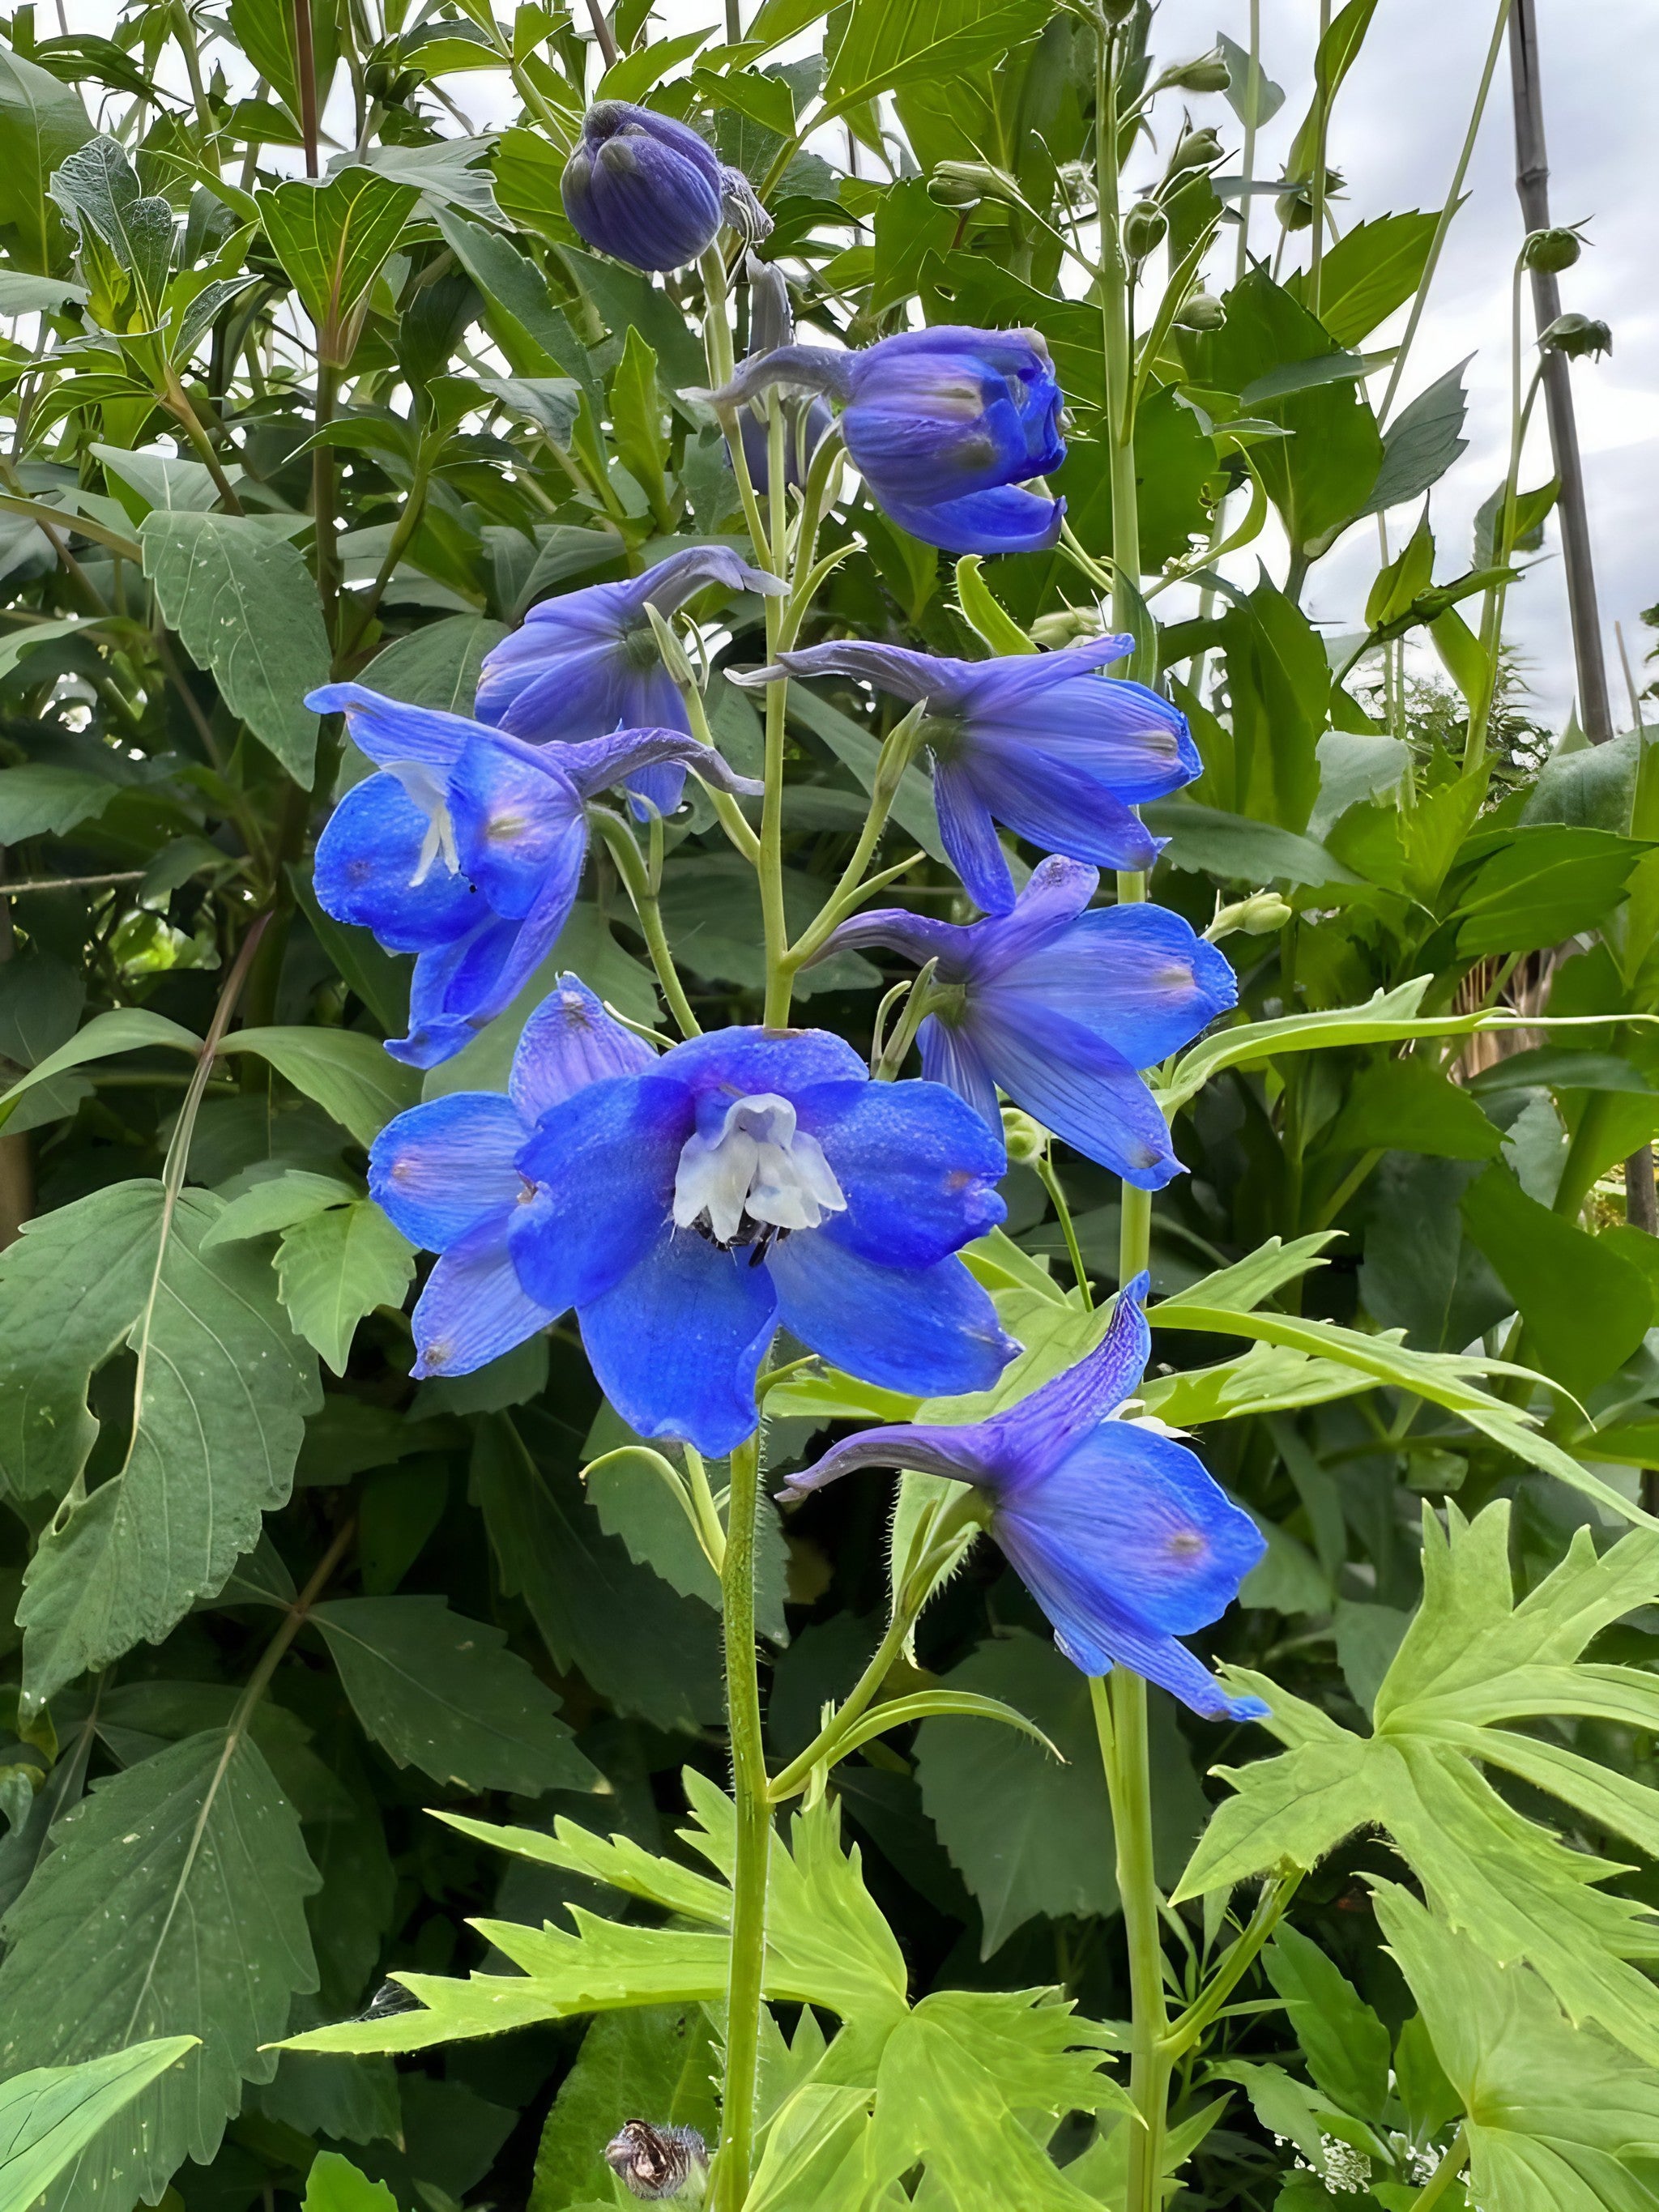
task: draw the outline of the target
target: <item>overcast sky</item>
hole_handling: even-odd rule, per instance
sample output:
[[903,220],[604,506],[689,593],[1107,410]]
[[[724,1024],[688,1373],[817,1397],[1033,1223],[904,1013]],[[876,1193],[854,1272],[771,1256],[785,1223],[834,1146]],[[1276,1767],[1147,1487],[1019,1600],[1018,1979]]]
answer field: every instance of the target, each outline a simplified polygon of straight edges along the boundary
[[[1638,611],[1659,599],[1659,538],[1650,519],[1659,501],[1659,199],[1648,142],[1659,106],[1659,48],[1652,1],[1538,0],[1553,219],[1589,222],[1589,252],[1560,280],[1564,306],[1607,321],[1615,337],[1612,357],[1573,367],[1614,716],[1621,727],[1631,720],[1613,633],[1618,620],[1638,665],[1656,636],[1639,624]],[[1332,130],[1332,163],[1347,180],[1337,218],[1345,230],[1366,216],[1443,203],[1491,33],[1496,0],[1381,0],[1365,47],[1343,88]],[[1473,514],[1506,467],[1509,398],[1508,338],[1510,272],[1522,232],[1515,188],[1508,57],[1501,60],[1468,180],[1470,198],[1453,227],[1401,393],[1401,404],[1467,354],[1474,356],[1468,372],[1470,449],[1433,497],[1443,580],[1468,564]],[[1564,585],[1553,533],[1547,556],[1510,596],[1510,634],[1522,649],[1540,714],[1554,728],[1565,722],[1574,690]],[[1282,112],[1261,136],[1257,173],[1272,175],[1308,105],[1320,0],[1261,0],[1263,66],[1288,94]],[[1314,570],[1309,611],[1337,631],[1356,628],[1378,556],[1375,526],[1360,525]],[[1248,43],[1248,0],[1162,0],[1153,41],[1160,59],[1184,58],[1209,48],[1218,29]],[[481,126],[508,118],[510,88],[472,74],[450,82],[459,103]],[[658,20],[665,33],[718,21],[720,0],[659,0]],[[109,0],[59,0],[74,27],[106,28]],[[1542,482],[1551,471],[1540,404],[1522,483]],[[1242,134],[1224,100],[1194,100],[1196,117],[1219,125],[1231,151]],[[1248,582],[1261,550],[1283,570],[1267,537],[1230,565]],[[1367,345],[1396,338],[1404,313]],[[1269,210],[1258,204],[1262,240],[1275,228]],[[1160,611],[1178,613],[1172,592]]]

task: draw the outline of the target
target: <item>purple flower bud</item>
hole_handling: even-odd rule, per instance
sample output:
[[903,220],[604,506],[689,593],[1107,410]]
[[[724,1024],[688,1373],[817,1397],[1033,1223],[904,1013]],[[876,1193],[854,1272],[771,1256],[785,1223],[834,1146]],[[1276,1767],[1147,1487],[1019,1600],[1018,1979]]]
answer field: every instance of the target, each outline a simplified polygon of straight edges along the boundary
[[725,219],[752,238],[763,237],[771,227],[742,174],[726,167],[696,130],[647,108],[623,101],[600,101],[587,111],[580,142],[567,163],[561,185],[564,211],[587,244],[641,270],[671,270],[696,259],[713,241]]

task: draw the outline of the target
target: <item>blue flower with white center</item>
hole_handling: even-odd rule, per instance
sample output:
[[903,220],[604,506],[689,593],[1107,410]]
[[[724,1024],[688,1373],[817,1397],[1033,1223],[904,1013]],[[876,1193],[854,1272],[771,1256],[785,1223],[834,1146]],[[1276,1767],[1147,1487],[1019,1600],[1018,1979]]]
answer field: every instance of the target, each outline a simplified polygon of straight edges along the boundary
[[1206,1718],[1263,1718],[1268,1709],[1256,1698],[1231,1698],[1176,1638],[1193,1633],[1220,1617],[1266,1548],[1254,1522],[1228,1499],[1190,1449],[1130,1418],[1115,1419],[1140,1381],[1150,1352],[1144,1273],[1124,1288],[1099,1346],[1075,1366],[997,1415],[962,1427],[902,1425],[875,1429],[834,1448],[811,1468],[791,1477],[783,1497],[803,1497],[859,1468],[875,1465],[913,1469],[974,1485],[989,1501],[988,1530],[1053,1624],[1057,1646],[1086,1674],[1103,1675],[1117,1664],[1159,1684]]
[[541,1115],[592,1083],[636,1073],[656,1061],[653,1049],[617,1022],[579,978],[567,972],[525,1026],[513,1063],[507,1092],[457,1092],[418,1105],[395,1117],[377,1136],[370,1151],[369,1192],[409,1240],[440,1255],[413,1312],[416,1376],[467,1373],[509,1351],[558,1317],[524,1291],[509,1254],[508,1231],[521,1206],[535,1194],[515,1164]]
[[1060,428],[1063,401],[1046,343],[1040,332],[944,325],[896,333],[855,352],[792,344],[749,357],[714,398],[720,404],[738,404],[778,384],[818,391],[842,402],[841,426],[848,453],[882,513],[921,541],[957,554],[1036,550],[1054,545],[1060,535],[1066,502],[1019,488],[1059,466],[1066,453]]
[[753,242],[773,228],[742,173],[721,163],[712,148],[689,125],[627,101],[605,100],[589,108],[561,180],[562,204],[572,225],[588,245],[643,270],[671,270],[693,261],[713,242],[724,219],[731,222]]
[[1181,1170],[1163,1114],[1137,1071],[1162,1061],[1237,1003],[1237,981],[1228,960],[1176,914],[1145,902],[1089,909],[1100,879],[1095,868],[1052,856],[1035,871],[1011,914],[960,927],[898,909],[872,910],[844,922],[823,949],[890,945],[921,964],[934,960],[933,1009],[917,1032],[925,1076],[957,1090],[994,1126],[999,1121],[998,1088],[1068,1144],[1140,1188],[1158,1189]]
[[537,748],[459,715],[411,706],[349,683],[315,690],[306,702],[316,713],[343,712],[353,738],[381,770],[353,787],[337,807],[317,846],[313,884],[319,904],[338,921],[368,927],[389,951],[416,953],[409,1037],[387,1042],[393,1057],[427,1068],[452,1056],[512,1000],[558,939],[575,898],[587,848],[586,802],[641,769],[668,762],[688,764],[716,788],[754,793],[761,786],[734,775],[716,753],[678,729],[629,728],[580,744]]
[[755,1429],[757,1364],[779,1324],[836,1366],[882,1386],[931,1396],[988,1388],[1015,1351],[987,1294],[955,1255],[1003,1218],[1001,1139],[948,1089],[925,1082],[877,1085],[848,1045],[824,1031],[736,1027],[680,1043],[642,1071],[592,1083],[544,1114],[515,1163],[534,1193],[516,1212],[507,1233],[522,1291],[542,1311],[576,1310],[591,1367],[612,1405],[640,1435],[684,1439],[711,1455],[724,1455]]
[[1109,869],[1146,870],[1161,848],[1131,809],[1175,791],[1202,774],[1203,764],[1183,717],[1171,704],[1145,686],[1097,672],[1133,648],[1127,635],[1110,635],[1054,652],[969,662],[850,639],[781,653],[776,665],[739,679],[757,684],[783,673],[806,678],[840,674],[861,678],[925,708],[923,736],[932,755],[941,838],[965,888],[988,914],[1008,913],[1014,905],[1013,881],[994,830],[998,822],[1050,852]]
[[[635,579],[589,586],[543,601],[531,610],[522,624],[485,657],[473,707],[476,719],[531,744],[590,739],[619,728],[678,730],[690,735],[690,725],[679,689],[662,662],[647,610],[666,617],[708,586],[775,595],[785,588],[781,580],[748,566],[730,547],[703,545],[674,554]],[[639,815],[650,807],[666,816],[679,804],[685,769],[678,762],[665,761],[636,770],[626,779]]]

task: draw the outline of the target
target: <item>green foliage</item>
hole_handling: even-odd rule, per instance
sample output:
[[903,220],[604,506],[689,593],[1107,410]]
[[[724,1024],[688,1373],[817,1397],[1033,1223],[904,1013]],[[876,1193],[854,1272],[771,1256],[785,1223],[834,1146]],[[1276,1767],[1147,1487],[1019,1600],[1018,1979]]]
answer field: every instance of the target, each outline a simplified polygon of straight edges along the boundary
[[180,2036],[147,2042],[70,2067],[39,2069],[15,2075],[0,2089],[0,2204],[6,2212],[26,2212],[107,2123],[155,2080],[194,2048],[192,2038]]

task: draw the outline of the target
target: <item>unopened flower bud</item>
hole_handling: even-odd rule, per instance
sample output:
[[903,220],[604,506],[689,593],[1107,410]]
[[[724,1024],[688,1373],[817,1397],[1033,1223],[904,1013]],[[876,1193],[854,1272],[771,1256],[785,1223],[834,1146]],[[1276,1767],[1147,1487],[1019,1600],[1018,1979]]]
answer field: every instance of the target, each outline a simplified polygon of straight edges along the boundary
[[[1313,185],[1310,178],[1299,182],[1275,199],[1275,210],[1282,225],[1289,231],[1295,232],[1310,228],[1313,219]],[[1346,188],[1346,179],[1340,173],[1327,169],[1325,182],[1325,197],[1328,201],[1339,196]]]
[[1038,617],[1030,625],[1029,634],[1034,642],[1044,648],[1057,651],[1083,640],[1100,637],[1108,627],[1097,609],[1068,607]]
[[1018,207],[1025,204],[1018,181],[1008,173],[985,162],[945,161],[938,164],[927,184],[928,197],[938,204],[968,209],[987,200]]
[[1001,1109],[1001,1122],[1010,1165],[1034,1166],[1045,1156],[1048,1142],[1048,1133],[1033,1117],[1018,1108],[1006,1106]]
[[715,237],[724,219],[732,222],[752,243],[772,228],[744,176],[725,165],[694,129],[667,116],[625,101],[605,100],[591,106],[561,181],[564,212],[586,243],[641,270],[672,270],[696,259]]
[[1168,218],[1162,208],[1154,201],[1145,199],[1133,204],[1123,218],[1122,236],[1125,248],[1133,261],[1139,262],[1147,258],[1163,240],[1168,232]]
[[1204,936],[1210,943],[1216,943],[1236,932],[1257,936],[1274,933],[1292,918],[1293,909],[1279,893],[1263,889],[1253,893],[1245,899],[1219,907]]
[[1190,170],[1210,167],[1222,158],[1224,150],[1217,132],[1211,127],[1187,131],[1177,143],[1170,158],[1166,174],[1171,178]]
[[1200,331],[1218,330],[1226,321],[1226,312],[1222,301],[1204,291],[1196,291],[1189,295],[1171,319],[1177,326]]
[[1593,319],[1574,312],[1559,316],[1540,335],[1539,343],[1542,350],[1559,352],[1571,360],[1589,356],[1598,358],[1612,350],[1613,341],[1610,328],[1604,321]]
[[1164,71],[1158,81],[1158,88],[1180,88],[1197,93],[1217,93],[1227,91],[1232,79],[1227,63],[1219,52],[1214,51],[1186,63],[1170,67]]
[[1530,270],[1557,274],[1571,268],[1580,258],[1583,244],[1575,229],[1554,227],[1529,233],[1524,242],[1521,256],[1523,266]]

